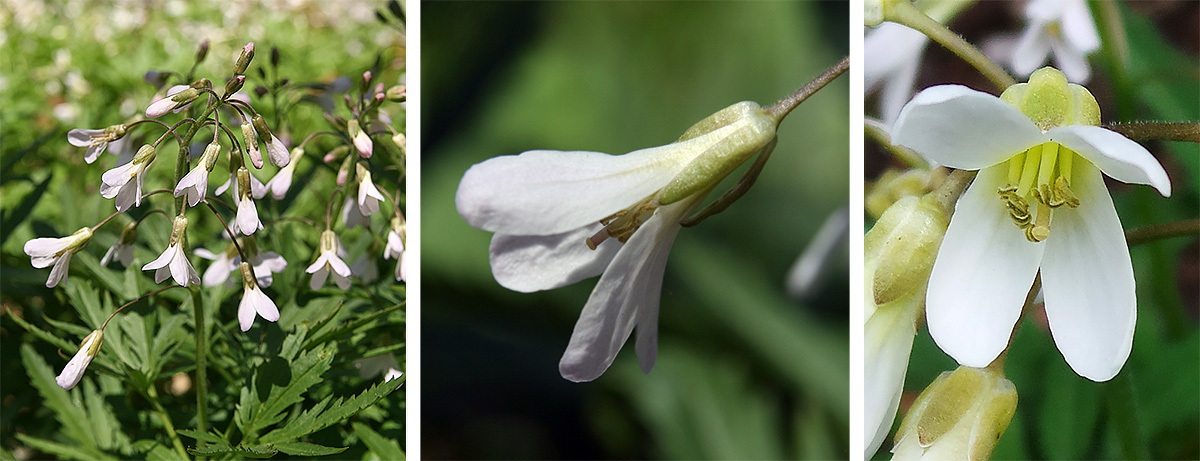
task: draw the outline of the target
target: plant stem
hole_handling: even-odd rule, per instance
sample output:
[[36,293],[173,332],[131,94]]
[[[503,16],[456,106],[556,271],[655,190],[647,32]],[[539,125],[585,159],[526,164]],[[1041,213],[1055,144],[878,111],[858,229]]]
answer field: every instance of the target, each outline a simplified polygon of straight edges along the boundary
[[888,127],[883,123],[875,119],[867,118],[864,121],[864,134],[886,150],[910,168],[929,169],[928,163],[916,152],[906,147],[896,145],[891,143]]
[[172,444],[179,452],[184,459],[188,459],[188,453],[184,448],[177,434],[168,414],[162,406],[158,399],[157,391],[152,383],[146,390],[146,395],[154,408],[158,412],[166,430],[172,442]]
[[782,99],[773,105],[763,110],[775,120],[777,125],[798,105],[848,70],[849,66],[849,56],[847,56],[790,95]]
[[954,211],[956,202],[966,188],[975,177],[979,171],[969,170],[953,170],[946,178],[938,188],[938,189],[932,192],[935,201],[943,210],[947,216],[952,215]]
[[195,343],[196,355],[196,387],[197,409],[197,430],[203,433],[207,431],[207,393],[206,370],[207,346],[207,337],[205,329],[204,314],[201,292],[199,288],[194,287],[191,289],[194,314]]
[[1135,229],[1126,232],[1127,245],[1132,246],[1171,237],[1194,235],[1200,234],[1200,219],[1189,220],[1174,222],[1150,225]]
[[1200,143],[1200,123],[1196,122],[1135,122],[1131,123],[1119,123],[1107,125],[1104,127],[1121,134],[1135,141],[1160,140]]
[[995,63],[982,54],[978,49],[950,30],[917,9],[910,1],[888,1],[885,8],[885,19],[911,28],[924,34],[974,67],[1002,91],[1017,83],[1012,77]]
[[1114,0],[1102,0],[1098,2],[1089,2],[1092,13],[1096,19],[1098,33],[1100,37],[1103,51],[1111,68],[1113,83],[1116,88],[1117,110],[1117,120],[1128,120],[1132,115],[1134,102],[1131,81],[1128,68],[1129,46],[1119,8]]
[[[210,102],[201,116],[192,123],[187,133],[179,143],[179,153],[177,157],[175,172],[174,184],[178,184],[186,174],[189,163],[189,148],[192,140],[208,117],[220,105],[220,101],[214,102]],[[183,211],[183,206],[185,195],[181,195],[175,199],[175,214],[178,215]]]

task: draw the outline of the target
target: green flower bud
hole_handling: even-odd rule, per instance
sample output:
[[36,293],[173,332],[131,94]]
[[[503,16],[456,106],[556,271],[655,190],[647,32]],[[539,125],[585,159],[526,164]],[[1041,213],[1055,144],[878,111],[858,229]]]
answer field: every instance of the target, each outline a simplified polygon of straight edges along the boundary
[[894,459],[958,459],[981,460],[989,459],[999,438],[1007,428],[1015,412],[1018,398],[1015,386],[998,371],[961,366],[952,372],[944,372],[920,394],[905,417],[897,434]]
[[867,259],[878,261],[871,282],[873,299],[877,305],[883,305],[900,297],[918,292],[927,281],[949,221],[948,217],[930,194],[919,199],[911,196],[903,198],[890,207],[865,237],[864,244]]

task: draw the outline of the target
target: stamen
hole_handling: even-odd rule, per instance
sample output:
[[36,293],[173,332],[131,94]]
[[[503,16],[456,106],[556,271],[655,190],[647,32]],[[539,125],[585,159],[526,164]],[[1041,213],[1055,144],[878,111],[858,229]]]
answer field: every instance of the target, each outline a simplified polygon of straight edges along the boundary
[[1026,229],[1026,236],[1029,241],[1034,242],[1040,242],[1049,237],[1050,211],[1049,207],[1043,206],[1037,208],[1037,214],[1035,223]]
[[1058,157],[1058,143],[1048,142],[1043,145],[1037,184],[1042,185],[1047,185],[1052,181],[1054,170]]
[[1023,197],[1026,196],[1033,187],[1037,178],[1037,171],[1038,167],[1041,162],[1042,150],[1042,145],[1031,147],[1027,152],[1023,168],[1017,188],[1017,194]]
[[619,211],[599,221],[604,227],[591,237],[585,239],[585,243],[591,250],[595,250],[603,241],[610,237],[616,237],[621,243],[625,243],[634,232],[639,228],[658,206],[656,195],[650,196],[627,209]]

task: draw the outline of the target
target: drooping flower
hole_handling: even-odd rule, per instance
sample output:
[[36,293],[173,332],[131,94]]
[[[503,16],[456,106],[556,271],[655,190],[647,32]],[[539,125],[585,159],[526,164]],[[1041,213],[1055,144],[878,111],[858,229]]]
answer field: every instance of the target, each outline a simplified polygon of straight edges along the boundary
[[[214,190],[214,195],[219,196],[232,187],[231,195],[234,201],[238,201],[240,196],[239,192],[237,171],[230,172],[230,179],[224,182]],[[267,190],[266,186],[251,173],[249,179],[251,192],[251,196],[256,200],[265,197]]]
[[379,203],[385,199],[372,182],[370,170],[366,166],[364,162],[357,163],[357,177],[359,181],[357,199],[360,214],[365,217],[370,215],[379,211]]
[[981,170],[958,203],[930,277],[927,300],[927,320],[933,340],[962,365],[984,367],[1006,348],[1030,286],[1040,269],[1047,317],[1057,347],[1075,373],[1096,381],[1109,380],[1121,369],[1130,352],[1136,315],[1133,270],[1121,224],[1100,172],[1126,183],[1153,185],[1164,197],[1170,195],[1170,180],[1161,165],[1145,148],[1117,133],[1101,128],[1099,106],[1085,88],[1068,82],[1062,72],[1046,67],[1032,74],[1029,83],[1012,86],[999,98],[960,86],[937,86],[922,91],[902,111],[892,135],[893,143],[911,148],[935,161],[954,168]]
[[365,253],[356,260],[349,266],[352,274],[357,277],[365,284],[370,284],[379,279],[379,273],[377,265],[369,253]]
[[985,460],[990,458],[998,440],[1008,427],[1015,412],[1018,398],[1015,386],[1000,374],[989,369],[960,367],[952,372],[944,372],[918,396],[901,424],[893,451],[893,460]]
[[124,266],[129,267],[132,263],[134,255],[134,246],[137,236],[137,222],[131,222],[124,228],[121,236],[115,244],[107,250],[100,262],[101,266],[105,266],[115,258],[121,262]]
[[397,259],[397,265],[395,271],[395,278],[399,281],[406,281],[406,276],[404,264],[405,249],[404,242],[405,238],[406,224],[402,219],[400,215],[396,214],[392,218],[384,253],[385,259]]
[[193,207],[202,201],[206,201],[208,178],[209,174],[213,169],[220,152],[220,145],[214,141],[208,145],[194,168],[181,179],[174,189],[173,193],[175,197],[185,195],[189,206]]
[[242,331],[248,331],[257,315],[270,322],[276,322],[279,318],[279,313],[276,305],[258,286],[249,263],[242,262],[239,266],[243,281],[244,289],[243,297],[239,303],[238,314],[239,325]]
[[281,200],[285,197],[290,187],[296,166],[299,160],[304,154],[304,149],[298,147],[292,149],[290,161],[283,167],[266,183],[265,187],[271,194],[274,199]]
[[252,123],[254,127],[258,132],[259,136],[267,140],[267,144],[268,156],[272,163],[279,167],[286,167],[290,162],[290,158],[289,153],[286,147],[271,131],[266,124],[264,119],[260,114],[256,114],[252,119]]
[[1090,79],[1090,69],[1086,56],[1100,49],[1100,38],[1085,0],[1030,0],[1025,6],[1024,13],[1028,22],[1013,51],[1011,64],[1014,72],[1022,76],[1029,76],[1052,56],[1055,67],[1060,68],[1070,82],[1085,83]]
[[344,290],[350,287],[351,283],[349,279],[351,271],[338,253],[340,246],[336,234],[327,229],[321,234],[319,253],[317,260],[305,270],[312,275],[309,286],[313,290],[319,290],[325,283],[331,273],[336,284],[340,289]]
[[170,276],[178,285],[186,287],[190,284],[200,284],[200,278],[186,256],[186,231],[188,220],[185,216],[180,215],[175,217],[168,247],[157,259],[143,266],[142,270],[155,270],[155,282],[160,283]]
[[495,232],[490,249],[492,272],[501,285],[516,291],[529,292],[560,287],[603,273],[583,310],[558,368],[564,379],[588,382],[603,374],[635,327],[639,328],[636,349],[643,371],[651,370],[657,351],[657,312],[665,262],[681,222],[726,175],[773,140],[777,123],[753,102],[741,102],[720,111],[694,125],[675,143],[616,156],[593,152],[528,151],[517,156],[501,156],[473,166],[465,174],[456,193],[457,212],[473,227]]
[[68,132],[68,139],[70,144],[79,147],[87,147],[85,154],[85,162],[89,164],[93,163],[100,155],[104,153],[109,143],[117,140],[123,137],[126,131],[126,127],[123,123],[102,129],[73,129]]
[[[216,254],[204,248],[195,249],[193,253],[202,258],[214,261],[206,270],[203,276],[203,282],[205,286],[216,286],[223,283],[228,287],[233,287],[234,280],[229,275],[237,270],[241,262],[241,255],[237,252],[237,247],[231,241],[223,252]],[[251,236],[238,237],[242,250],[248,254],[259,286],[268,287],[273,283],[273,273],[279,273],[286,269],[287,261],[280,255],[272,251],[262,252],[257,247],[255,238]]]
[[348,133],[353,143],[361,158],[371,158],[373,150],[373,143],[369,135],[361,129],[360,125],[357,119],[351,119],[348,123]]
[[240,264],[240,257],[235,246],[231,243],[229,243],[226,250],[219,253],[215,253],[205,248],[197,248],[192,252],[197,256],[208,260],[213,261],[204,272],[202,279],[204,286],[216,286],[223,283],[228,287],[233,287],[234,281],[229,277],[232,272],[236,270]]
[[910,196],[899,200],[884,213],[864,238],[864,270],[866,311],[864,333],[864,380],[865,434],[868,442],[865,457],[870,459],[891,429],[899,404],[912,347],[923,306],[928,276],[947,225],[946,211],[936,202],[933,194],[920,198]]
[[46,283],[47,288],[53,288],[61,281],[65,281],[68,276],[68,269],[71,256],[85,247],[91,241],[92,233],[90,228],[84,227],[69,236],[60,238],[36,238],[26,242],[23,248],[25,253],[30,256],[32,266],[39,269],[54,265]]
[[343,223],[348,229],[367,225],[370,221],[369,216],[363,214],[362,209],[358,206],[356,194],[348,194],[344,201],[341,214]]
[[199,90],[188,85],[177,85],[170,88],[164,97],[154,102],[146,109],[145,116],[148,118],[156,118],[169,112],[173,112],[177,113],[186,108],[200,96]]
[[142,188],[146,170],[156,157],[156,152],[154,147],[148,144],[142,146],[131,162],[106,171],[102,176],[102,183],[99,191],[104,198],[115,198],[115,204],[117,211],[124,212],[132,206],[139,206],[142,195]]
[[237,198],[237,210],[236,217],[232,223],[231,228],[235,233],[240,233],[244,235],[251,235],[258,230],[264,228],[258,216],[257,209],[252,196],[252,191],[251,176],[248,170],[243,166],[238,168],[236,172],[238,187],[235,191]]
[[252,163],[256,169],[261,169],[264,164],[259,145],[257,136],[251,124],[244,120],[240,128],[243,134],[247,153]]
[[102,344],[103,338],[103,334],[102,330],[94,330],[82,341],[79,349],[56,378],[56,383],[65,390],[69,390],[75,387],[80,381],[87,368],[98,353]]

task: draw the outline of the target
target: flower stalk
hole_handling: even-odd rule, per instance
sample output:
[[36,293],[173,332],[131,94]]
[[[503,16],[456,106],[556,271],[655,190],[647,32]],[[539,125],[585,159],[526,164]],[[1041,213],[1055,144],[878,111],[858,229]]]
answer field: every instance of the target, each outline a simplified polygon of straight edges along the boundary
[[763,109],[765,113],[775,119],[777,125],[798,105],[848,70],[849,66],[849,55],[844,58],[790,95],[782,99],[772,106]]
[[892,0],[886,2],[884,9],[885,20],[901,24],[924,34],[974,67],[999,89],[1003,90],[1017,83],[1009,74],[988,58],[975,47],[961,37],[919,10],[908,0]]

